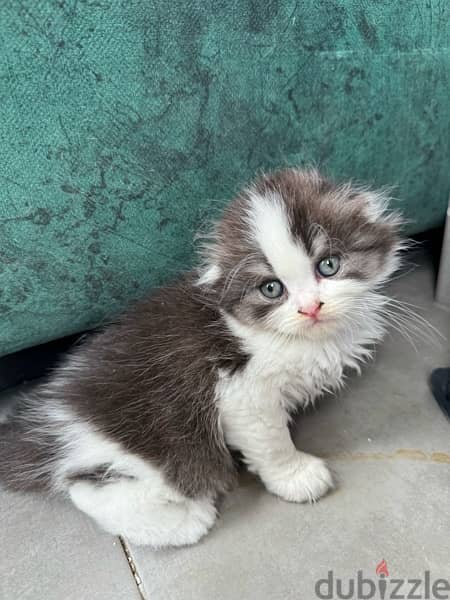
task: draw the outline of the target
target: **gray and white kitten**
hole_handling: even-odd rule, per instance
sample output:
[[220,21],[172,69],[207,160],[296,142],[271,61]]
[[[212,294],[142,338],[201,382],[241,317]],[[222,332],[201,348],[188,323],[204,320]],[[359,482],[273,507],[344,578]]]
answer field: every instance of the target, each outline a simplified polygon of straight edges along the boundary
[[217,498],[235,485],[237,466],[233,457],[238,450],[250,470],[258,474],[269,491],[290,502],[316,501],[334,485],[325,461],[300,451],[292,443],[288,427],[291,414],[326,391],[340,387],[345,367],[355,368],[370,355],[370,346],[382,338],[384,329],[383,308],[387,299],[376,291],[397,268],[401,243],[398,236],[399,218],[387,212],[384,194],[344,185],[337,186],[316,172],[291,169],[264,176],[247,188],[228,206],[204,247],[202,266],[171,287],[165,287],[124,314],[119,320],[75,350],[43,386],[19,401],[15,411],[0,428],[0,480],[11,488],[22,490],[41,488],[64,494],[108,532],[125,536],[133,543],[162,547],[196,543],[217,520]]

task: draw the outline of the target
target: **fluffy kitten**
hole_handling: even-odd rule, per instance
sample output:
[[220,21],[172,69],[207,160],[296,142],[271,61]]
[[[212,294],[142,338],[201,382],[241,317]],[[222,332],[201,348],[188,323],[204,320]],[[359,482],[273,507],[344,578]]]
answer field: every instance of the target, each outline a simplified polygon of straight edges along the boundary
[[383,297],[375,292],[398,266],[398,218],[387,212],[384,195],[346,185],[337,186],[315,172],[290,169],[266,176],[247,188],[228,206],[204,247],[202,267],[171,287],[161,289],[76,350],[35,393],[19,400],[16,411],[0,429],[0,479],[14,490],[42,488],[67,494],[75,504],[111,533],[127,536],[132,543],[158,546],[194,544],[210,529],[217,517],[216,498],[235,484],[236,466],[231,451],[238,450],[251,471],[258,474],[269,491],[286,500],[297,502],[317,500],[333,486],[325,461],[295,449],[288,430],[290,414],[325,391],[340,387],[345,367],[355,368],[371,354],[369,348],[383,336]]

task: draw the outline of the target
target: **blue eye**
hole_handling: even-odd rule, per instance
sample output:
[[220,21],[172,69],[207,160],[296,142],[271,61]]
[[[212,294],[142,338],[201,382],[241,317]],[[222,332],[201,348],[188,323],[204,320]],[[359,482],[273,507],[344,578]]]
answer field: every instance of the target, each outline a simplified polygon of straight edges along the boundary
[[260,286],[260,290],[262,294],[266,297],[270,299],[274,299],[278,298],[283,294],[284,288],[283,284],[278,280],[272,280],[264,283]]
[[317,265],[317,269],[320,275],[324,277],[330,277],[335,275],[339,271],[340,265],[340,260],[338,256],[331,256],[321,260]]

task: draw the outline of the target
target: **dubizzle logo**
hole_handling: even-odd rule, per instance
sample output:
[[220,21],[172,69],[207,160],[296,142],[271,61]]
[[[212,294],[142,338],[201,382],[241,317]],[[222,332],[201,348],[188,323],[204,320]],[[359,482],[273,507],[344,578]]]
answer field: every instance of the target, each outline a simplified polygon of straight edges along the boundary
[[381,575],[388,577],[389,577],[389,574],[386,561],[383,559],[376,567],[376,574],[380,576]]
[[328,571],[327,577],[316,581],[315,590],[316,597],[322,600],[349,599],[360,600],[450,600],[450,581],[443,578],[432,580],[430,571],[425,571],[422,578],[410,579],[394,578],[390,577],[387,562],[383,559],[376,565],[375,572],[377,578],[366,577],[362,570],[358,570],[356,577],[345,580],[336,577],[332,570]]

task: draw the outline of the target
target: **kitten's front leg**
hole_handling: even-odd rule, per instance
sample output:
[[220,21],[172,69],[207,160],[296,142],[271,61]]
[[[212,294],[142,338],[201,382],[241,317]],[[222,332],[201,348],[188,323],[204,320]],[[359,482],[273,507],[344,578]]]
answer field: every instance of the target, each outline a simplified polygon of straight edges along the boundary
[[298,451],[292,442],[288,427],[288,416],[283,407],[278,404],[267,406],[261,403],[249,406],[236,405],[232,402],[224,405],[222,412],[222,422],[224,427],[226,440],[229,445],[241,451],[250,470],[258,474],[269,491],[288,501],[297,502],[313,502],[325,494],[333,485],[332,477],[324,461],[312,455]]
[[287,501],[296,502],[314,502],[327,493],[333,486],[333,481],[329,470],[325,462],[321,459],[312,455],[298,451],[290,457],[286,456],[282,463],[275,467],[263,465],[259,473],[267,489],[271,492]]

